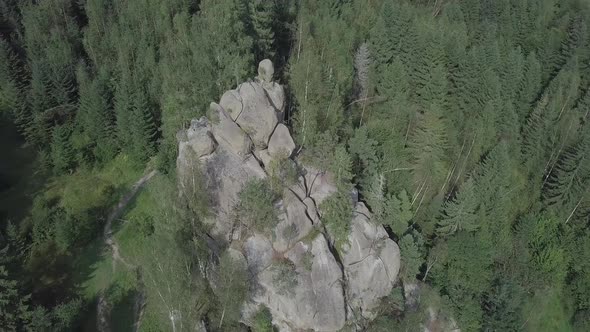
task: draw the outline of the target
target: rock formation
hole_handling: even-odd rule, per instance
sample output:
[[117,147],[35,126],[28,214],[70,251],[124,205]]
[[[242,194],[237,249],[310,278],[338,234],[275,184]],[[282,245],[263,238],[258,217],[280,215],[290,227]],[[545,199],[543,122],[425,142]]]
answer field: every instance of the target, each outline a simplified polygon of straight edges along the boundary
[[[362,202],[356,202],[348,242],[339,252],[329,242],[321,220],[320,203],[337,190],[330,174],[299,164],[298,169],[304,169],[297,182],[285,188],[281,200],[276,206],[278,218],[276,225],[267,232],[239,229],[234,212],[240,192],[248,181],[267,178],[272,159],[291,158],[296,146],[287,127],[281,123],[285,107],[285,94],[282,86],[273,81],[274,68],[269,60],[263,60],[259,66],[257,78],[223,94],[219,103],[211,103],[209,117],[192,121],[188,129],[178,134],[179,154],[177,165],[181,190],[188,190],[197,176],[201,177],[210,199],[211,216],[208,221],[212,226],[211,236],[221,244],[241,252],[247,263],[251,284],[251,293],[242,310],[242,321],[247,324],[259,306],[266,306],[271,312],[274,324],[282,331],[312,330],[319,331],[336,331],[361,319],[373,319],[380,299],[389,294],[397,281],[400,264],[399,247],[388,236],[383,226],[372,221],[370,213]],[[287,284],[283,285],[276,279],[285,275]],[[293,158],[290,163],[299,163]]]

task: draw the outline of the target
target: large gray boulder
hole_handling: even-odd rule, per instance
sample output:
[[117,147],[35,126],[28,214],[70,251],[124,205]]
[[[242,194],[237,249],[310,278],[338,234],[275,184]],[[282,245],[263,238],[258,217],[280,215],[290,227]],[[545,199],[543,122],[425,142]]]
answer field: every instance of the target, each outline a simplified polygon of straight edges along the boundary
[[190,127],[186,131],[186,135],[179,139],[179,149],[190,148],[197,158],[210,154],[214,151],[217,144],[212,136],[210,122],[204,117],[197,120],[192,120]]
[[389,295],[394,285],[397,281],[400,267],[400,252],[396,243],[390,239],[382,225],[370,221],[370,213],[363,203],[357,203],[355,209],[348,241],[341,250],[341,257],[347,281],[346,289],[347,291],[348,305],[359,312],[366,318],[372,319],[377,314],[375,310],[381,298]]
[[237,90],[242,100],[242,111],[235,120],[242,130],[248,134],[257,148],[262,149],[266,147],[271,135],[279,121],[279,114],[272,105],[261,83],[257,82],[249,82],[240,84]]
[[273,81],[274,71],[274,66],[271,60],[267,59],[263,59],[259,64],[258,69],[258,77],[262,82],[269,83]]
[[334,181],[332,176],[330,172],[325,171],[321,171],[316,169],[312,167],[305,167],[305,171],[306,173],[304,177],[305,183],[307,190],[307,196],[312,198],[315,202],[318,207],[326,199],[333,194],[337,192],[337,188]]
[[228,150],[242,157],[248,156],[251,150],[251,140],[241,128],[233,121],[228,113],[219,105],[215,103],[211,103],[210,110],[215,118],[213,121],[212,130],[215,139]]
[[276,158],[286,158],[290,157],[293,152],[295,148],[295,144],[289,132],[289,129],[283,124],[278,124],[272,135],[268,144],[268,151],[271,157]]
[[[187,130],[179,132],[177,136],[179,147],[177,163],[177,171],[181,179],[190,179],[193,175],[198,173],[199,169],[199,158],[213,153],[217,145],[216,141],[212,137],[210,122],[205,118],[191,121],[191,125]],[[179,181],[182,190],[185,190],[184,186],[188,184],[183,181]]]
[[239,91],[233,90],[228,90],[221,97],[219,105],[230,114],[231,118],[235,121],[241,113],[243,108],[241,97],[238,92]]
[[313,223],[307,215],[307,206],[293,193],[288,189],[284,191],[283,200],[283,204],[285,212],[284,216],[275,228],[273,246],[277,252],[284,252],[308,234],[313,229]]

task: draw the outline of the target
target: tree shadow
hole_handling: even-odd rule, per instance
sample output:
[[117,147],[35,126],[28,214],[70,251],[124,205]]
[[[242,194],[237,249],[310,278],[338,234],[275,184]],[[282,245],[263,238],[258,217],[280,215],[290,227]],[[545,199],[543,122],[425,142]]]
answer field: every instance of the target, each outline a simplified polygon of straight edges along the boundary
[[8,121],[0,117],[0,149],[3,155],[0,164],[0,220],[10,220],[18,223],[24,217],[31,207],[33,197],[44,185],[49,177],[43,172],[39,171],[37,156],[36,151],[25,143],[24,138],[20,136],[16,127]]

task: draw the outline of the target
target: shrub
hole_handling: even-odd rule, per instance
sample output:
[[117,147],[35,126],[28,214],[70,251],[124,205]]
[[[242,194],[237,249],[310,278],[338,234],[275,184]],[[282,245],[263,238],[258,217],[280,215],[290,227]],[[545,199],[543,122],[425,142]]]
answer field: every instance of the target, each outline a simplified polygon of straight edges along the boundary
[[247,183],[239,194],[239,203],[236,210],[237,218],[247,225],[259,231],[263,231],[271,228],[275,226],[277,222],[277,217],[273,203],[277,200],[277,195],[271,191],[268,182],[264,180],[254,180]]
[[350,196],[342,190],[332,195],[323,202],[321,203],[320,208],[322,221],[323,221],[333,237],[335,242],[339,246],[343,244],[347,241],[350,230],[350,225],[352,217],[352,206]]
[[279,294],[284,295],[293,295],[295,287],[298,285],[297,274],[295,267],[293,263],[287,260],[284,260],[277,263],[272,266],[273,272],[274,272],[272,281],[277,289]]
[[252,331],[257,332],[272,332],[275,330],[272,324],[272,315],[267,307],[263,307],[254,315],[253,320]]
[[272,159],[268,167],[270,176],[269,180],[270,182],[270,188],[275,192],[282,192],[283,188],[291,186],[297,182],[298,173],[296,164],[292,160],[287,157],[280,157]]

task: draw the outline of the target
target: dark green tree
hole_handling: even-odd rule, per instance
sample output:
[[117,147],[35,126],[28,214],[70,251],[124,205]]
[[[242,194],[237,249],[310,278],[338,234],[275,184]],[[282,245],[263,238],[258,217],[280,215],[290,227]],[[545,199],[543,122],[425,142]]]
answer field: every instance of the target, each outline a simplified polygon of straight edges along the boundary
[[71,130],[72,129],[65,125],[56,127],[53,130],[51,145],[51,156],[53,167],[56,173],[60,174],[71,170],[75,165],[75,152],[70,142]]
[[274,29],[276,14],[276,5],[274,1],[254,0],[248,2],[249,20],[254,33],[253,39],[255,59],[258,62],[265,58],[274,59],[275,55],[275,34]]

